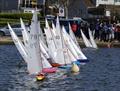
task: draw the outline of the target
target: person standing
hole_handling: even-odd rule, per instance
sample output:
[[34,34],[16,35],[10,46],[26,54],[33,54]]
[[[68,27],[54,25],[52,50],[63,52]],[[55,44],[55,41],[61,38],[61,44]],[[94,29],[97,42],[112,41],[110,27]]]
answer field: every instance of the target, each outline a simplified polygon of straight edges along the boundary
[[115,30],[116,35],[115,33],[115,35],[117,40],[120,41],[120,24],[117,24]]
[[72,25],[71,26],[72,30],[77,37],[77,31],[78,27],[76,22],[74,21]]
[[72,25],[72,29],[74,33],[77,31],[77,25],[75,21],[74,21]]
[[100,23],[98,21],[95,26],[95,39],[99,39],[99,31]]

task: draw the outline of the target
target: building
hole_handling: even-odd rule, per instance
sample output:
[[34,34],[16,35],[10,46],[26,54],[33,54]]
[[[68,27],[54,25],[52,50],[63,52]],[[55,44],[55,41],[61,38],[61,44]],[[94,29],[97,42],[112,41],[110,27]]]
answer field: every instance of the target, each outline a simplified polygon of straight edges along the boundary
[[85,18],[98,18],[106,16],[111,17],[116,15],[116,16],[120,15],[120,0],[79,0],[73,1],[75,0],[69,0],[68,12],[69,10],[68,15],[70,17],[76,17],[74,16]]
[[120,0],[91,0],[94,2],[95,6],[96,7],[92,7],[88,8],[88,12],[89,10],[92,14],[93,13],[96,11],[98,14],[99,12],[99,11],[105,16],[109,17],[116,16],[120,15]]
[[[11,11],[26,10],[30,10],[30,8],[36,8],[41,9],[42,7],[43,12],[41,13],[46,14],[51,14],[51,10],[53,13],[58,13],[56,8],[59,8],[60,4],[64,10],[65,16],[68,16],[68,18],[77,17],[86,18],[99,17],[97,18],[106,16],[111,17],[117,15],[115,16],[119,16],[120,14],[120,0],[75,0],[77,1],[71,0],[66,0],[67,3],[67,5],[64,3],[60,3],[60,1],[65,1],[65,0],[0,0],[0,11]],[[55,7],[50,7],[50,6],[54,6]],[[52,8],[52,10],[49,9]],[[46,3],[44,2],[46,1]],[[53,14],[55,15],[57,14]]]
[[[96,0],[96,5],[96,6],[103,5],[116,5],[114,6],[119,5],[120,5],[120,0]],[[94,1],[95,1],[95,0],[94,0]]]
[[18,5],[21,9],[21,7],[29,8],[33,8],[38,7],[38,9],[40,5],[43,5],[44,1],[45,0],[18,0]]
[[15,11],[16,11],[27,8],[33,8],[37,7],[38,8],[42,8],[39,6],[44,4],[44,0],[0,0],[0,11],[2,12]]
[[18,8],[18,1],[16,0],[0,0],[0,12],[4,11],[5,12],[11,10],[12,11],[16,11]]

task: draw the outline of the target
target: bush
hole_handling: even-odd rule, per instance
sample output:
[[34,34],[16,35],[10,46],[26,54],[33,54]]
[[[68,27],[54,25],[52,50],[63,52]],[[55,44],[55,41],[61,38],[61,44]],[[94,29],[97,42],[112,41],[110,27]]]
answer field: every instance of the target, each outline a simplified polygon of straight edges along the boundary
[[7,22],[0,22],[0,27],[6,26],[7,24]]
[[[16,23],[20,23],[20,19],[10,19],[4,18],[0,18],[0,27],[2,27],[6,25],[7,25],[7,23],[15,24]],[[24,20],[23,19],[24,23],[28,23],[28,20]]]
[[[0,13],[0,18],[15,19],[19,19],[20,18],[30,20],[32,17],[32,13]],[[40,16],[42,15],[38,14],[39,17],[42,17]]]
[[[22,18],[25,23],[28,23],[32,18],[32,13],[0,13],[0,27],[2,27],[8,24],[6,23],[8,22],[13,24],[17,23],[20,23],[20,18]],[[44,21],[44,17],[40,17],[42,16],[39,14],[38,15],[38,19],[39,19],[41,23],[41,27],[43,27],[45,23]]]

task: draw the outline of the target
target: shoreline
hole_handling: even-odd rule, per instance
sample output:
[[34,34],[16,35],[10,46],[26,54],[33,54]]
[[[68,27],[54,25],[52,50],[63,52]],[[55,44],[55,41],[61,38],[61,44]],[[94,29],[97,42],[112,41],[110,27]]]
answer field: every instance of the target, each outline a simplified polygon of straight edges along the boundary
[[[14,45],[14,43],[11,37],[12,36],[2,36],[4,37],[0,37],[0,45]],[[99,42],[97,39],[96,42],[99,48],[100,47],[108,47],[108,44],[110,44],[109,42]],[[120,48],[120,42],[115,42],[114,40],[111,44],[111,46],[111,47],[116,48]],[[85,46],[84,41],[83,43],[82,39],[79,39],[77,38],[79,44],[81,48],[84,48]],[[18,37],[21,39],[22,41],[22,37]]]

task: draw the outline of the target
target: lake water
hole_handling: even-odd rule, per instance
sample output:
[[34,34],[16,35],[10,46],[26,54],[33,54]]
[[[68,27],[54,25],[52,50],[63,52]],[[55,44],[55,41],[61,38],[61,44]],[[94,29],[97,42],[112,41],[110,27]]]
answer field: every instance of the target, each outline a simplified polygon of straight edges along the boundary
[[[120,89],[120,48],[101,48],[97,50],[91,49],[82,49],[85,55],[89,58],[90,62],[86,63],[88,64],[82,65],[80,67],[80,73],[78,74],[68,74],[58,77],[54,78],[49,78],[45,80],[42,82],[36,82],[34,78],[27,74],[26,65],[21,57],[19,53],[14,45],[0,45],[0,91],[119,91]],[[58,76],[54,74],[53,74],[53,76]]]

